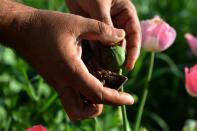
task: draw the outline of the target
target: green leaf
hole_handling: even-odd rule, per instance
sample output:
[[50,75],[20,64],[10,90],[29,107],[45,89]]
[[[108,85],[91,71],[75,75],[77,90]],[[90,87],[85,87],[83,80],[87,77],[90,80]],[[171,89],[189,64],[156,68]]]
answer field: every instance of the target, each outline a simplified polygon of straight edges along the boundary
[[42,112],[46,111],[49,107],[53,105],[54,102],[58,99],[58,95],[57,94],[53,94],[53,96],[48,99],[45,104],[41,107],[40,112]]
[[183,73],[181,72],[174,61],[167,55],[163,53],[158,53],[156,57],[157,58],[158,58],[164,61],[165,62],[169,65],[169,67],[174,75],[183,79],[184,79]]
[[144,113],[146,114],[144,115],[147,115],[149,117],[156,123],[160,126],[163,131],[170,131],[170,130],[167,124],[164,119],[160,117],[160,116],[153,112],[148,111]]
[[0,106],[0,122],[3,123],[1,122],[7,118],[7,113],[4,107]]

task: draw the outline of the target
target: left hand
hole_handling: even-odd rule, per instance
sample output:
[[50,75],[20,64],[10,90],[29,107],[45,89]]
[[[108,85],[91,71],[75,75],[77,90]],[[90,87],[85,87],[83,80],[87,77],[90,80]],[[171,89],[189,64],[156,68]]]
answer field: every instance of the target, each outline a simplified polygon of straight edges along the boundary
[[126,36],[122,43],[122,46],[127,49],[126,50],[127,57],[126,66],[127,69],[130,70],[133,68],[136,61],[138,57],[140,52],[141,42],[141,35],[140,26],[138,18],[135,7],[134,6],[130,1],[130,0],[83,0],[65,0],[70,11],[72,13],[86,17],[95,19],[106,23],[117,28],[120,28],[125,30],[126,34]]

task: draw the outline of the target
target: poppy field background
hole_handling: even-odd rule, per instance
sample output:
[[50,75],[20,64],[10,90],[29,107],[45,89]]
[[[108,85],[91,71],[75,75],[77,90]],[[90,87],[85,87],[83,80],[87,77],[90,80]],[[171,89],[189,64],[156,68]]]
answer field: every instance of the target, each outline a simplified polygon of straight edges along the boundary
[[[189,32],[196,36],[197,36],[197,7],[196,9],[197,0],[143,0],[132,0],[137,9],[139,18],[140,20],[149,19],[157,15],[159,16],[175,28],[177,35],[175,42],[169,49],[161,53],[157,53],[156,56],[152,80],[150,84],[149,93],[142,119],[141,131],[147,131],[179,131],[186,127],[189,119],[197,120],[197,98],[192,97],[185,91],[185,84],[184,67],[190,67],[197,63],[197,56],[193,55],[184,37],[185,33]],[[0,131],[22,131],[37,124],[41,124],[46,127],[49,131],[115,131],[122,131],[122,119],[119,107],[105,106],[103,114],[95,119],[90,119],[75,123],[71,122],[66,115],[54,90],[47,85],[41,77],[20,57],[14,53],[14,51],[8,48],[1,46],[0,49]],[[132,106],[127,106],[127,114],[130,126],[133,127],[136,117],[138,107],[147,73],[150,53],[142,50],[134,70],[128,73],[129,80],[124,89],[135,96],[135,104]],[[67,9],[63,0],[18,0],[18,1],[30,6],[38,8],[67,12]]]

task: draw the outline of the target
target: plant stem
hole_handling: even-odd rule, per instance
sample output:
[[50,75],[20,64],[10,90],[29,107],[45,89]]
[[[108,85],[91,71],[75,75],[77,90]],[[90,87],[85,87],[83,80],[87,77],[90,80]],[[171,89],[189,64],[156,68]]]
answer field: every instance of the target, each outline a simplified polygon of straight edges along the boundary
[[[129,131],[127,130],[128,124],[127,126],[128,122],[127,124],[127,118],[126,107],[127,106],[123,105],[121,107],[122,116],[123,122],[123,131]],[[122,93],[124,91],[123,87],[122,85],[121,89]]]
[[141,120],[144,108],[148,93],[148,89],[151,79],[153,70],[154,62],[155,53],[153,52],[152,51],[151,56],[149,67],[148,73],[144,88],[142,96],[142,99],[138,110],[137,117],[134,128],[134,131],[139,131],[140,126],[141,122]]
[[97,117],[95,117],[94,119],[95,125],[94,123],[95,128],[94,126],[94,131],[99,131],[99,127]]
[[[127,106],[123,105],[121,107],[122,116],[123,122],[123,131],[129,131],[127,130],[128,124],[127,126],[128,122],[127,124],[127,118],[126,107]],[[124,91],[124,87],[122,85],[121,89],[122,93]],[[119,73],[121,76],[122,72],[122,69],[120,69]]]

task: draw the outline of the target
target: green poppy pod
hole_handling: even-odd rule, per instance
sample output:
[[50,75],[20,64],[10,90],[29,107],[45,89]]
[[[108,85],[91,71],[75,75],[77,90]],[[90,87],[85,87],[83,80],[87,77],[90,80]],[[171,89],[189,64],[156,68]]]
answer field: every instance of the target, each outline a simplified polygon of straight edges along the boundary
[[101,50],[101,59],[102,67],[107,70],[116,71],[117,71],[124,65],[125,59],[125,52],[123,48],[117,45],[113,45],[115,46],[105,47],[104,46]]

